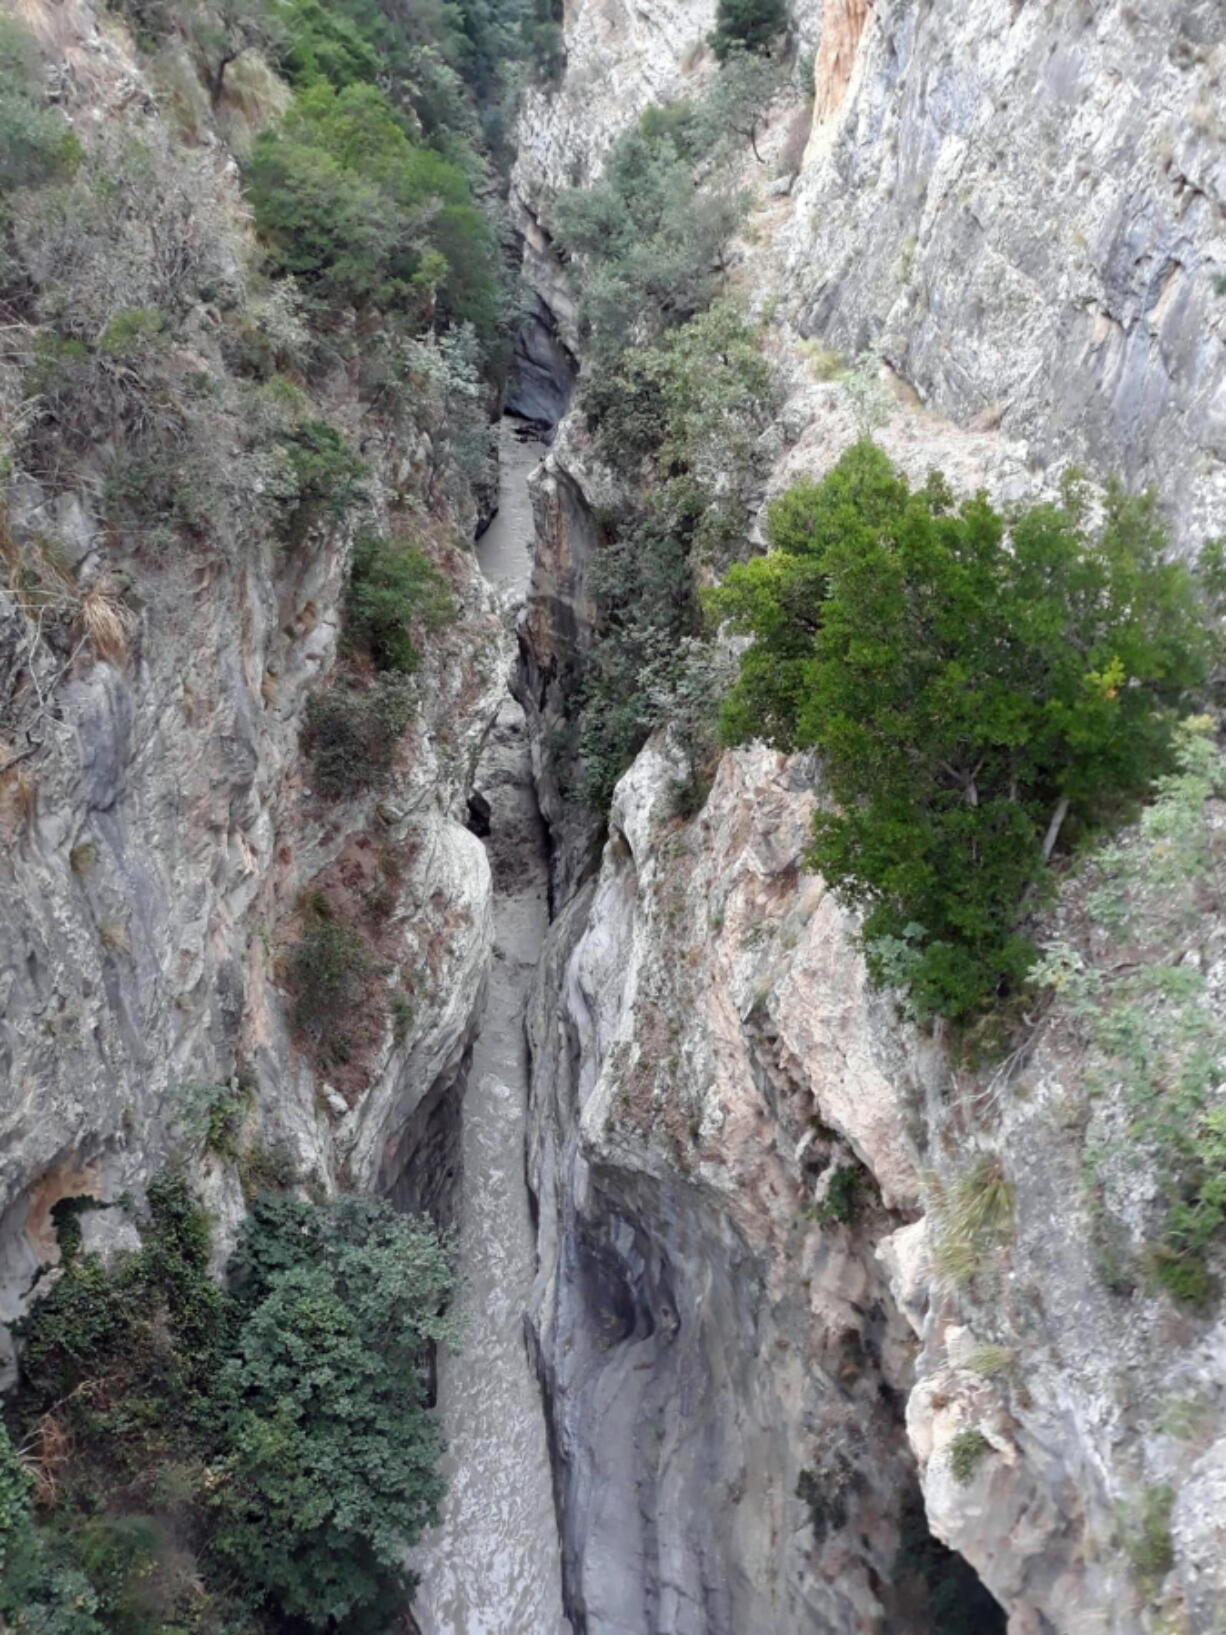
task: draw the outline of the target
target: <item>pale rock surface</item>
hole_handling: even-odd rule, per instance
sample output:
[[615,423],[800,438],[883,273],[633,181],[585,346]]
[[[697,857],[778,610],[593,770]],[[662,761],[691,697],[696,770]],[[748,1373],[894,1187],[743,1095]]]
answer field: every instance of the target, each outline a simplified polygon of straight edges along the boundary
[[[394,1189],[417,1149],[451,1150],[446,1099],[463,1061],[492,946],[491,880],[484,850],[463,824],[473,767],[502,699],[513,647],[473,558],[463,547],[439,551],[458,603],[456,623],[430,645],[416,681],[419,704],[387,789],[333,804],[315,795],[301,742],[306,698],[327,681],[335,659],[349,537],[316,533],[298,550],[240,548],[220,532],[193,556],[134,555],[118,564],[138,616],[122,665],[37,645],[11,593],[0,590],[0,698],[29,670],[47,701],[22,735],[0,743],[0,952],[0,1329],[19,1314],[40,1266],[58,1257],[50,1211],[61,1196],[140,1197],[149,1178],[183,1147],[184,1093],[244,1076],[255,1093],[244,1142],[284,1145],[318,1185]],[[302,893],[382,857],[393,885],[379,944],[386,1025],[365,1046],[365,1069],[342,1095],[292,1033],[284,972]],[[26,9],[52,60],[62,107],[86,127],[135,109],[160,141],[155,104],[115,22],[82,0]],[[106,558],[88,471],[76,492],[51,500],[32,482],[13,485],[6,521],[15,543],[51,536],[89,586]],[[377,508],[426,489],[429,447],[399,447],[359,426]],[[235,169],[219,148],[198,158],[225,213],[199,223],[225,255],[244,218]],[[245,1209],[234,1168],[202,1155],[200,1179],[224,1249]],[[108,1249],[128,1240],[108,1210],[86,1216],[90,1241]],[[414,995],[412,1014],[393,1026],[393,998],[407,987]],[[450,523],[470,533],[476,518],[457,501]],[[348,383],[338,382],[338,413],[353,409]]]
[[[906,1135],[902,1062],[879,999],[868,994],[846,916],[798,865],[813,798],[782,758],[760,749],[725,756],[702,816],[687,823],[675,814],[686,765],[665,739],[655,738],[617,788],[601,872],[556,921],[542,964],[530,1029],[534,1066],[530,1175],[539,1200],[541,1262],[532,1321],[556,1437],[568,1605],[589,1631],[686,1635],[754,1629],[868,1630],[899,1605],[894,1562],[909,1474],[897,1408],[913,1350],[911,1331],[891,1307],[871,1246],[900,1220],[868,1195],[856,1228],[816,1223],[813,1212],[835,1165],[876,1165],[895,1210],[917,1198],[916,1157]],[[799,1483],[825,1507],[816,1539]]]
[[[872,1629],[884,1606],[868,1584],[912,1456],[919,1467],[930,1525],[978,1569],[1020,1635],[1216,1631],[1225,1600],[1221,1432],[1226,1393],[1221,1319],[1205,1328],[1143,1290],[1121,1306],[1096,1267],[1079,1144],[1066,1121],[1081,1091],[1077,1055],[1039,1048],[1007,1116],[985,1131],[983,1095],[866,988],[851,923],[801,864],[811,802],[809,772],[752,750],[725,757],[703,814],[679,818],[668,741],[653,740],[620,784],[599,871],[552,790],[559,676],[581,662],[592,616],[586,586],[606,483],[573,416],[562,428],[538,491],[539,575],[524,631],[528,704],[546,811],[565,862],[554,870],[559,912],[538,977],[531,1171],[541,1218],[534,1331],[557,1442],[568,1596],[591,1632]],[[796,8],[799,44],[815,52],[812,126],[798,122],[796,93],[779,97],[744,175],[757,196],[731,275],[760,319],[784,389],[766,494],[825,471],[866,425],[913,482],[938,465],[959,495],[986,488],[1002,505],[1052,494],[1068,466],[1156,487],[1182,550],[1226,527],[1226,247],[1225,40],[1215,0],[1008,3],[1004,0],[807,0]],[[569,0],[566,75],[558,90],[529,95],[513,195],[531,279],[573,344],[577,312],[547,231],[556,192],[596,176],[611,142],[649,102],[698,92],[710,74],[711,0]],[[872,1542],[849,1550],[800,1518],[797,1464],[840,1450],[843,1405],[816,1363],[848,1333],[862,1335],[870,1311],[883,1343],[868,1372],[909,1392],[903,1464],[897,1418],[868,1422],[871,1473],[849,1507],[873,1517]],[[948,1183],[979,1150],[1003,1152],[1016,1194],[1016,1235],[987,1304],[945,1288],[935,1274],[924,1172]],[[849,1236],[801,1216],[826,1190],[812,1117],[878,1180],[886,1202]],[[1127,1557],[1125,1521],[1149,1487],[1172,1484],[1175,1566],[1162,1607],[1146,1605]],[[949,1444],[972,1428],[990,1445],[966,1486],[951,1477]],[[1195,1429],[1179,1438],[1162,1429],[1161,1403],[1194,1404]],[[872,386],[853,393],[840,372],[862,357]],[[885,1628],[909,1629],[911,1612],[885,1609]],[[1153,1206],[1138,1173],[1137,1210]]]

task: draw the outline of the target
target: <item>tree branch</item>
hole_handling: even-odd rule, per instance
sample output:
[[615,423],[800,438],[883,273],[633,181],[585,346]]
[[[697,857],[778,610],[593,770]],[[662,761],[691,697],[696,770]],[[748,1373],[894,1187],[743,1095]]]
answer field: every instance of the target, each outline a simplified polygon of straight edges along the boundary
[[1044,865],[1049,863],[1060,833],[1061,828],[1069,809],[1070,801],[1068,796],[1061,796],[1054,811],[1045,836],[1042,853]]

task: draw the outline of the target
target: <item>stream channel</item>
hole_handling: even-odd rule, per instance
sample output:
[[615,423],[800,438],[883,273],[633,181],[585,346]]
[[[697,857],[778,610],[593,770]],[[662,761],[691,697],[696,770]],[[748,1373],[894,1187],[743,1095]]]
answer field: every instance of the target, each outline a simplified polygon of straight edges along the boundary
[[[570,1635],[562,1607],[560,1555],[549,1452],[540,1389],[525,1348],[524,1315],[534,1271],[534,1246],[525,1173],[528,1062],[524,1028],[525,1003],[548,925],[546,842],[534,792],[523,713],[508,692],[482,755],[475,785],[490,804],[490,832],[486,842],[494,884],[495,944],[486,997],[462,1108],[462,1174],[456,1212],[464,1337],[460,1352],[439,1358],[439,1406],[448,1450],[443,1466],[448,1485],[439,1527],[413,1555],[421,1581],[412,1609],[423,1635]],[[527,478],[545,450],[506,418],[501,424],[500,511],[477,545],[481,568],[511,613],[524,603],[531,570],[534,527]]]

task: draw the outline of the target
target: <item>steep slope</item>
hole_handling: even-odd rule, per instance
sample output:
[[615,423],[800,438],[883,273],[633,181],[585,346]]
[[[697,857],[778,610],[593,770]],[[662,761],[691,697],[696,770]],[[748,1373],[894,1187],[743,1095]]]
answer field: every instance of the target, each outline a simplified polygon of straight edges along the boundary
[[[395,1190],[416,1149],[431,1145],[435,1193],[454,1142],[454,1120],[437,1114],[463,1058],[492,943],[490,874],[482,846],[464,825],[473,765],[500,704],[509,645],[493,600],[465,543],[477,520],[471,488],[451,465],[445,368],[423,348],[409,417],[375,412],[342,362],[303,394],[263,361],[306,346],[293,305],[262,280],[233,161],[215,140],[195,146],[162,115],[177,104],[149,82],[120,24],[83,2],[25,10],[85,150],[121,179],[92,193],[94,219],[29,215],[24,247],[46,270],[46,311],[13,312],[4,371],[6,446],[18,472],[8,491],[0,598],[0,819],[3,823],[3,1157],[0,1318],[16,1317],[42,1266],[58,1256],[50,1211],[61,1197],[134,1195],[183,1145],[209,1087],[232,1086],[247,1110],[241,1140],[252,1173]],[[308,750],[305,705],[334,676],[354,521],[324,498],[285,534],[286,472],[275,458],[306,412],[319,449],[354,447],[369,527],[412,527],[446,584],[456,616],[426,641],[391,776],[339,799],[324,793]],[[52,375],[87,349],[56,340],[54,326],[76,318],[71,302],[91,303],[92,335],[136,336],[146,350],[100,347],[95,368],[115,393],[148,391],[147,420],[164,411],[178,442],[155,456],[170,477],[201,483],[199,519],[182,531],[124,524],[107,465],[122,418],[90,430],[86,385]],[[311,914],[352,920],[369,953],[343,1056],[293,1001],[290,960]],[[205,1151],[200,1179],[225,1233],[244,1209],[234,1162]],[[85,1216],[86,1243],[106,1240],[114,1215]],[[140,339],[159,303],[172,339]],[[27,456],[30,425],[39,431],[49,464]]]
[[[563,800],[555,751],[567,721],[559,679],[581,672],[594,616],[593,571],[616,490],[579,415],[569,417],[538,479],[538,561],[524,634],[524,683],[552,840],[558,909],[535,996],[532,1161],[542,1252],[532,1318],[557,1443],[568,1605],[578,1628],[596,1632],[999,1628],[1002,1615],[928,1529],[966,1557],[1019,1631],[1213,1629],[1226,1591],[1220,1505],[1222,1315],[1173,1303],[1144,1271],[1146,1231],[1166,1187],[1155,1152],[1121,1140],[1134,1104],[1123,1069],[1086,1064],[1084,1023],[1060,1005],[1001,1074],[960,1068],[866,988],[853,921],[803,867],[814,769],[751,750],[724,756],[701,814],[687,813],[685,750],[666,733],[653,738],[617,788],[600,865],[590,864],[595,825]],[[1224,525],[1223,179],[1222,40],[1210,6],[827,4],[794,8],[799,47],[815,54],[812,106],[784,91],[771,106],[743,172],[756,201],[729,263],[785,385],[767,493],[825,471],[864,426],[863,403],[832,375],[862,353],[878,378],[873,435],[915,481],[939,464],[959,494],[985,487],[1002,503],[1049,493],[1070,463],[1157,487],[1175,536],[1188,551]],[[592,0],[567,7],[565,79],[526,104],[515,182],[530,277],[572,347],[581,345],[574,291],[550,244],[558,191],[596,176],[612,141],[646,105],[699,91],[716,70],[703,45],[715,7]],[[1190,963],[1218,982],[1221,902],[1209,896],[1185,924],[1140,932],[1145,970]],[[998,1181],[999,1235],[958,1275],[957,1198]],[[1129,1270],[1112,1274],[1101,1245],[1103,1184]],[[1073,887],[1060,923],[1079,924],[1087,900]]]

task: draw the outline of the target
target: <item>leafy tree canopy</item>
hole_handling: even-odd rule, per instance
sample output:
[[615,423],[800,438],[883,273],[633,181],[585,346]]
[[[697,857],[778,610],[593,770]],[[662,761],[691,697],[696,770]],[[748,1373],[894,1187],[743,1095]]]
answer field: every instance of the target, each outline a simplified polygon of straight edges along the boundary
[[0,1614],[16,1635],[158,1635],[187,1627],[196,1635],[265,1635],[287,1627],[362,1635],[381,1630],[411,1592],[402,1557],[438,1506],[441,1441],[428,1404],[428,1348],[451,1338],[445,1311],[451,1284],[449,1252],[431,1228],[370,1199],[344,1198],[322,1205],[265,1193],[255,1201],[233,1258],[229,1291],[209,1279],[209,1224],[181,1177],[169,1176],[151,1185],[142,1248],[109,1267],[77,1250],[25,1324],[21,1385],[11,1417],[35,1469],[54,1477],[45,1521],[33,1516],[31,1479],[0,1425]]
[[866,910],[865,937],[871,956],[909,951],[912,1000],[922,1010],[964,1017],[1026,971],[1034,953],[1020,928],[1024,910],[1056,845],[1118,816],[1168,764],[1176,709],[1205,678],[1209,654],[1202,606],[1192,573],[1162,558],[1165,539],[1153,502],[1111,492],[1101,525],[1093,528],[1074,486],[1062,499],[1004,518],[981,495],[957,507],[939,475],[913,493],[876,446],[864,441],[851,449],[822,483],[797,485],[770,509],[770,553],[733,569],[711,599],[714,611],[754,638],[724,711],[724,735],[733,742],[758,735],[786,749],[817,748],[831,805],[816,817],[812,862],[848,900]]
[[633,341],[648,341],[704,309],[715,295],[723,250],[741,212],[741,199],[713,178],[700,184],[694,170],[708,130],[700,108],[684,102],[647,110],[636,125],[614,144],[602,179],[590,187],[570,190],[559,197],[555,209],[555,230],[566,253],[583,259],[587,268],[581,301],[595,356],[606,365]]
[[470,180],[457,164],[413,140],[406,118],[377,86],[355,81],[338,89],[322,79],[300,94],[281,128],[258,137],[247,170],[247,186],[257,224],[277,271],[292,274],[325,302],[343,307],[378,306],[407,312],[424,325],[432,310],[457,322],[471,321],[485,340],[493,340],[502,312],[497,247],[491,227],[473,201]]
[[712,49],[721,62],[737,49],[753,53],[763,53],[769,50],[778,36],[787,28],[789,21],[787,0],[719,0],[715,28],[711,38]]

